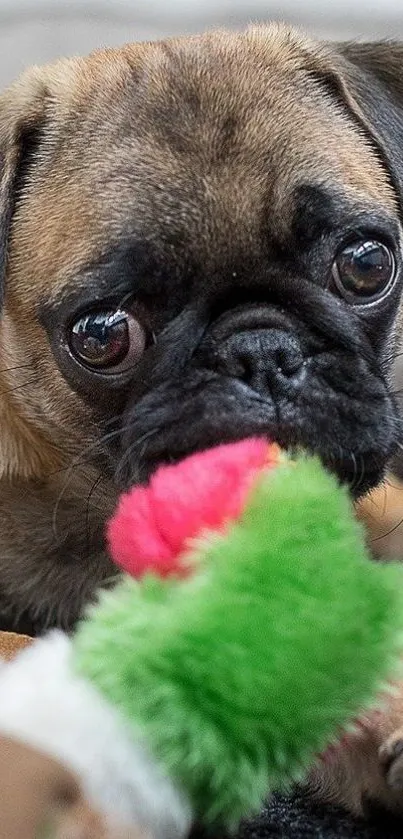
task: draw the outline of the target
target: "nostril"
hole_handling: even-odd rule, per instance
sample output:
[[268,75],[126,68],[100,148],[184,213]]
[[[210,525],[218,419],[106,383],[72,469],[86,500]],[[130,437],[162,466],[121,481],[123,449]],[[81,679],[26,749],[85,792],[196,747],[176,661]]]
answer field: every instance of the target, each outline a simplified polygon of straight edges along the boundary
[[239,365],[242,372],[239,377],[241,379],[247,384],[251,384],[255,376],[256,372],[256,366],[250,356],[246,353],[241,353],[238,357]]
[[217,355],[215,367],[219,372],[230,375],[243,381],[250,385],[255,374],[255,366],[251,357],[247,352],[234,352],[226,347]]
[[285,349],[280,347],[275,354],[275,365],[276,363],[278,373],[282,375],[290,378],[296,375],[300,370],[303,365],[304,361],[302,354],[298,349],[290,348]]

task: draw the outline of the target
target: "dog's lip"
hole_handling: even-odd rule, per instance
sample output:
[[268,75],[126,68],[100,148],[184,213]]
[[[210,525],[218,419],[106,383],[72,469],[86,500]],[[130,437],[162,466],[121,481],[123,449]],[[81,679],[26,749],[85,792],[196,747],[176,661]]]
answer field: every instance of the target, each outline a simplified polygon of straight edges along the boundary
[[[168,439],[162,440],[143,452],[134,482],[131,475],[119,470],[114,461],[113,470],[118,486],[127,488],[134,483],[147,482],[158,467],[164,463],[176,464],[191,454],[222,444],[235,442],[248,437],[264,437],[270,443],[275,443],[292,457],[305,453],[309,456],[316,456],[321,460],[325,468],[343,485],[347,486],[352,497],[356,500],[382,479],[382,468],[371,453],[350,452],[334,445],[333,449],[310,441],[293,424],[291,415],[289,420],[282,422],[281,409],[276,400],[267,398],[251,387],[248,383],[229,375],[211,375],[216,384],[221,386],[223,378],[231,382],[231,392],[227,396],[225,414],[217,415],[217,423],[208,421],[199,440],[194,436],[186,443],[186,434],[182,439],[168,427]],[[231,401],[237,404],[236,416],[237,428],[231,424]],[[238,408],[241,402],[243,409]]]
[[274,422],[270,429],[266,420],[260,424],[255,422],[249,432],[241,433],[229,431],[220,438],[214,439],[206,445],[195,446],[190,450],[184,447],[182,451],[180,446],[173,451],[167,449],[153,454],[153,461],[144,464],[145,472],[141,479],[149,480],[161,463],[177,464],[189,455],[201,450],[212,448],[216,445],[235,442],[252,436],[265,438],[268,442],[278,445],[291,459],[295,459],[302,454],[319,458],[327,470],[343,485],[347,486],[351,496],[357,499],[367,491],[367,487],[372,486],[379,482],[380,476],[378,467],[372,468],[370,464],[363,464],[361,470],[356,469],[353,460],[348,456],[337,458],[328,456],[326,451],[307,445],[296,439],[291,439],[289,429],[283,429]]

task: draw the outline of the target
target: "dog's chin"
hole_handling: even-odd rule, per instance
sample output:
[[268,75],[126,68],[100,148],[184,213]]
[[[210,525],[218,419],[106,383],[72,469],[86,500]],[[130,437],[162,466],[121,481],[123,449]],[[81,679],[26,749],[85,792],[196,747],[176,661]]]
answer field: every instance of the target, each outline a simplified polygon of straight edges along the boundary
[[379,483],[382,479],[387,462],[395,450],[397,421],[393,422],[393,406],[387,397],[357,411],[357,406],[344,398],[329,399],[326,393],[312,401],[312,393],[297,403],[278,402],[263,397],[244,383],[237,380],[211,374],[200,377],[197,386],[194,380],[160,386],[146,396],[125,417],[126,432],[122,436],[119,454],[115,449],[113,460],[119,459],[116,477],[119,486],[125,488],[139,482],[146,482],[158,466],[164,463],[175,463],[190,454],[219,444],[233,442],[251,436],[266,437],[294,455],[302,451],[319,457],[327,469],[335,475],[340,482],[347,485],[352,496],[358,498]]

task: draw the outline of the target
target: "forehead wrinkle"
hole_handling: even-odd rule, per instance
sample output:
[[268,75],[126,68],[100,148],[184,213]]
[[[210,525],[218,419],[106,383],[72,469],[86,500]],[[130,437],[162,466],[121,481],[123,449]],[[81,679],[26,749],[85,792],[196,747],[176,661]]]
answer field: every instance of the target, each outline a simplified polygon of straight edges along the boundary
[[[105,167],[99,160],[98,173],[104,177],[106,168],[118,154],[124,156],[124,144],[118,145],[122,134],[135,154],[135,143],[159,147],[160,155],[190,158],[194,166],[202,156],[211,162],[231,121],[231,143],[226,151],[245,166],[262,163],[262,141],[266,141],[271,154],[282,157],[274,163],[286,169],[285,148],[291,137],[293,166],[339,165],[341,157],[347,180],[360,178],[368,189],[385,190],[385,185],[364,138],[348,120],[308,76],[307,65],[310,50],[317,55],[322,50],[285,26],[252,27],[247,33],[221,32],[145,45],[132,45],[120,50],[104,50],[74,64],[77,93],[71,96],[79,112],[81,106],[85,119],[81,125],[81,143],[85,159],[99,148],[105,158]],[[325,143],[330,153],[322,163],[317,157]],[[362,172],[357,173],[358,157]],[[368,166],[364,158],[371,156]],[[110,110],[105,118],[106,104]],[[69,91],[73,83],[69,77]],[[226,165],[221,155],[220,164]]]
[[[268,169],[271,158],[274,169],[287,180],[295,179],[294,173],[301,167],[308,173],[337,174],[346,184],[377,198],[381,196],[391,206],[394,198],[379,164],[367,140],[352,121],[309,80],[302,67],[293,70],[295,77],[292,86],[280,66],[277,76],[272,77],[269,91],[266,79],[265,89],[259,91],[253,67],[249,68],[248,89],[239,94],[239,72],[228,79],[221,66],[216,72],[215,86],[211,89],[205,82],[204,75],[196,75],[192,84],[200,100],[204,99],[204,108],[190,108],[180,78],[165,78],[161,85],[156,84],[158,102],[161,107],[157,116],[149,99],[132,89],[121,102],[120,123],[129,111],[134,113],[131,124],[132,130],[124,132],[124,139],[111,144],[97,170],[101,178],[112,177],[116,167],[128,177],[135,166],[129,161],[133,155],[142,177],[147,176],[151,184],[153,165],[165,176],[183,166],[190,165],[195,173],[203,167],[219,165],[223,168],[231,165],[260,171],[263,177],[272,175]],[[88,159],[100,142],[95,133],[95,139],[84,144],[84,156]],[[215,97],[217,86],[220,98],[218,109]],[[219,153],[224,142],[226,154]],[[168,110],[164,117],[163,106]]]
[[[35,271],[38,285],[62,288],[66,276],[128,230],[134,221],[144,233],[155,238],[176,235],[200,237],[203,248],[228,248],[242,241],[251,248],[262,214],[268,206],[277,226],[288,225],[292,209],[292,191],[300,180],[339,181],[344,189],[358,197],[383,203],[393,213],[395,201],[378,160],[356,127],[305,74],[306,57],[297,38],[276,27],[253,30],[248,34],[226,33],[100,52],[75,64],[68,77],[70,112],[63,111],[63,67],[53,94],[53,119],[62,119],[63,139],[52,167],[49,161],[45,180],[40,163],[31,185],[29,200],[19,208],[15,222],[16,234],[12,240],[10,273],[31,289],[30,271]],[[161,109],[165,101],[168,107],[158,123],[155,108]],[[226,141],[225,155],[217,155],[224,134]],[[196,94],[196,107],[186,88],[185,81]]]

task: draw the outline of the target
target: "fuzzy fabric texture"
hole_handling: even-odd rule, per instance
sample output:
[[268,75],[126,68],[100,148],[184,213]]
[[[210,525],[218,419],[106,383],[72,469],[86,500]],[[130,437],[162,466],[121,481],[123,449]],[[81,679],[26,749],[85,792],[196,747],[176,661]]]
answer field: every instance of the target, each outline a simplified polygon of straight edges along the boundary
[[258,470],[275,466],[279,458],[279,448],[275,445],[268,445],[266,440],[252,438],[232,444],[219,446],[188,457],[175,466],[164,466],[159,468],[146,487],[135,487],[121,497],[117,512],[108,525],[108,542],[111,555],[117,565],[132,576],[139,577],[152,570],[161,576],[173,574],[180,576],[187,573],[186,558],[182,554],[188,541],[206,530],[221,530],[229,521],[236,520],[241,513]]
[[[367,818],[354,818],[339,808],[312,800],[307,796],[305,791],[296,789],[289,795],[274,795],[260,813],[252,820],[242,823],[237,834],[231,839],[401,839],[403,826],[402,820],[373,805],[369,807]],[[229,839],[222,830],[212,831],[203,831],[200,827],[192,832],[191,839]]]
[[103,594],[101,603],[79,630],[74,642],[76,666],[136,725],[140,725],[151,750],[170,776],[188,791],[197,816],[207,824],[217,819],[230,828],[249,813],[257,810],[268,791],[299,777],[341,724],[372,698],[382,679],[390,676],[402,634],[402,569],[368,562],[361,529],[354,519],[348,495],[314,459],[301,459],[260,475],[241,520],[224,533],[201,541],[195,555],[196,573],[180,582],[147,578],[141,583],[128,579],[114,591]]
[[38,641],[0,669],[0,732],[27,744],[60,761],[81,780],[84,793],[100,812],[124,825],[143,828],[145,832],[156,839],[179,839],[188,833],[191,821],[189,804],[155,763],[142,743],[139,735],[129,728],[114,707],[107,702],[89,682],[77,676],[71,666],[72,653],[70,640],[61,633],[55,632]]

